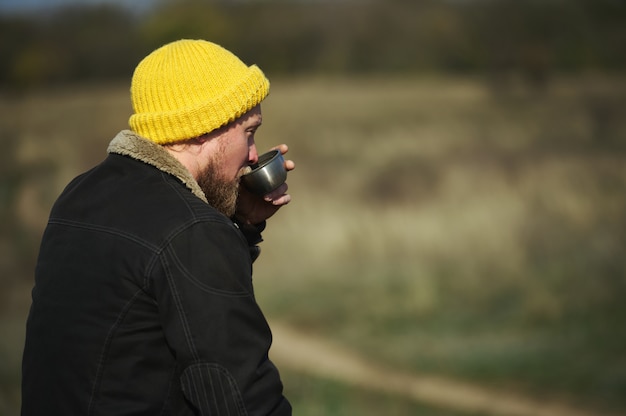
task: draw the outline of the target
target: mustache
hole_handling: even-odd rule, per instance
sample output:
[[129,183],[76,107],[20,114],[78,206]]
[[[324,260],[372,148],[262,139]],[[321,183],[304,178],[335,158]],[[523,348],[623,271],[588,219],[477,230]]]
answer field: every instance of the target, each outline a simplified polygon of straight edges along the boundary
[[239,179],[243,176],[251,172],[252,171],[252,167],[250,166],[245,166],[238,171],[237,178]]

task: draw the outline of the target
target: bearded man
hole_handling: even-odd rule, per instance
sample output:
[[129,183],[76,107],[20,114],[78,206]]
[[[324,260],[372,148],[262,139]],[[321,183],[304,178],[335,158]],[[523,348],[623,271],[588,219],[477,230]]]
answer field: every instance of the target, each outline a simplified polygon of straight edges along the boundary
[[[54,204],[42,241],[36,270],[23,359],[22,416],[57,415],[291,415],[291,406],[285,398],[279,373],[268,357],[272,332],[255,300],[252,283],[252,263],[259,254],[258,245],[267,219],[291,200],[286,184],[260,198],[239,186],[241,174],[258,160],[254,136],[262,121],[260,102],[269,94],[269,82],[257,65],[247,66],[232,53],[213,43],[201,40],[180,40],[158,48],[136,66],[131,83],[131,98],[134,112],[129,119],[130,129],[120,132],[110,143],[106,160],[72,181]],[[285,161],[286,170],[294,169],[293,161]],[[288,146],[279,145],[283,155]]]

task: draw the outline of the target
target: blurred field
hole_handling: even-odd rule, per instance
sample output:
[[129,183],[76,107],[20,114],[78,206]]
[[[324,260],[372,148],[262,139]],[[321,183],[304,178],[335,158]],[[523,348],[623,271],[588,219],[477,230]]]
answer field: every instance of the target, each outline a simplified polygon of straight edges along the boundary
[[[390,367],[425,374],[440,374],[541,398],[556,398],[586,408],[626,413],[626,307],[622,299],[626,293],[626,79],[591,77],[557,80],[540,90],[512,82],[493,86],[478,79],[427,78],[273,79],[271,95],[263,105],[264,125],[256,140],[261,150],[285,141],[297,166],[288,180],[295,201],[269,221],[261,258],[255,264],[257,298],[271,318],[338,342]],[[0,343],[0,414],[14,414],[19,398],[19,356],[37,246],[50,206],[67,181],[104,157],[107,143],[125,125],[130,109],[126,85],[51,90],[0,96],[1,183],[0,270],[3,281],[1,329],[6,336]],[[302,415],[404,414],[453,415],[447,412],[286,371],[286,390]]]

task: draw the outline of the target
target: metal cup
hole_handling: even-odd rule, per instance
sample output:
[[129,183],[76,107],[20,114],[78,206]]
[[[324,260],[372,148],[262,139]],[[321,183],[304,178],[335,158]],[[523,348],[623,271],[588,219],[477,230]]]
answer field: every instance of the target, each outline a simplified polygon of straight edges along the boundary
[[259,156],[258,163],[250,166],[252,171],[242,176],[241,180],[245,187],[254,193],[260,195],[265,195],[276,189],[285,182],[287,176],[287,172],[284,166],[284,158],[279,150],[272,150]]

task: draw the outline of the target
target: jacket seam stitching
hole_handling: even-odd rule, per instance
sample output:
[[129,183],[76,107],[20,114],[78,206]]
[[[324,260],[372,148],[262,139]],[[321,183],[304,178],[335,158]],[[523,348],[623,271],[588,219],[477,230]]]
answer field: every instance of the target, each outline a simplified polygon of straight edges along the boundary
[[172,394],[172,392],[173,384],[178,366],[179,365],[175,364],[172,369],[168,385],[168,393],[166,397],[163,402],[163,405],[160,412],[159,411],[159,416],[167,415],[166,414],[167,407]]
[[180,269],[182,274],[196,286],[200,289],[209,293],[221,296],[236,297],[241,297],[241,298],[250,296],[250,293],[244,290],[238,291],[230,291],[211,287],[203,283],[196,278],[185,269],[183,265],[175,254],[174,250],[169,247],[171,249],[167,251],[169,251],[176,266]]
[[92,415],[94,410],[95,398],[101,384],[104,369],[110,347],[115,333],[134,304],[140,294],[145,293],[144,288],[141,288],[136,291],[119,313],[115,322],[109,331],[103,345],[98,361],[96,376],[93,384],[91,396],[89,402],[88,411],[88,415]]
[[62,225],[77,228],[105,233],[118,236],[139,244],[149,249],[154,252],[159,251],[158,247],[142,239],[138,238],[135,235],[107,227],[87,223],[57,218],[51,218],[48,223],[55,225]]
[[168,285],[172,293],[172,297],[181,322],[181,326],[187,343],[194,360],[198,360],[199,356],[191,335],[191,330],[182,306],[180,295],[175,284],[171,271],[166,261],[161,261],[167,279]]
[[[168,172],[161,171],[161,175],[166,185],[170,187],[179,196],[189,212],[196,218],[197,218],[196,210],[193,209],[190,202],[187,197],[188,192],[191,191],[192,195],[197,198],[204,203],[208,205],[208,203],[204,201],[192,192],[188,187],[182,188],[176,184],[172,183],[170,179],[172,175],[167,173]],[[182,190],[185,190],[185,193],[183,194]]]
[[[218,363],[199,361],[188,366],[183,372],[182,376],[189,377],[187,372],[193,372],[194,370],[198,370],[198,374],[204,385],[204,373],[200,370],[205,369],[209,369],[209,381],[213,389],[213,381],[210,375],[210,371],[214,370],[222,374],[227,382],[231,392],[234,392],[235,402],[239,415],[248,415],[244,401],[237,383],[232,374],[228,370],[228,369]],[[223,396],[224,392],[224,387],[220,380],[218,379],[220,383],[220,389]],[[197,386],[189,386],[194,388]]]

